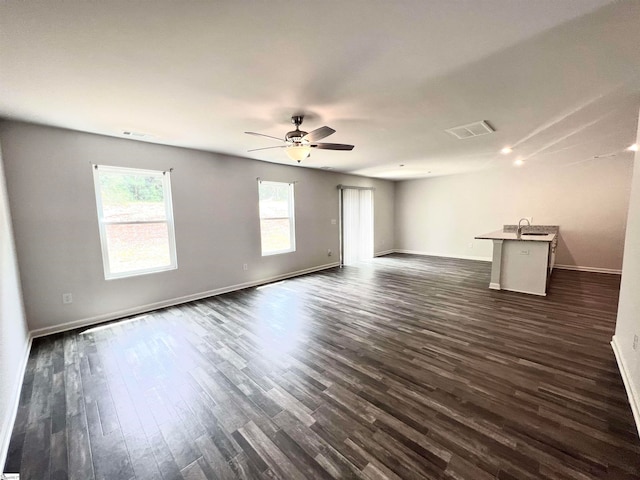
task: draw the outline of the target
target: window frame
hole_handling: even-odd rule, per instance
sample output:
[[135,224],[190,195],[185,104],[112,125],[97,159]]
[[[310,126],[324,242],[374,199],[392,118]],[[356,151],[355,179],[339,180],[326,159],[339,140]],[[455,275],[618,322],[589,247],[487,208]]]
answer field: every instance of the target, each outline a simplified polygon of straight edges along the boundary
[[[93,165],[94,189],[95,193],[104,275],[106,280],[111,280],[131,277],[173,270],[178,269],[175,236],[175,230],[173,212],[171,189],[170,171],[165,171],[102,165]],[[163,196],[165,211],[165,220],[109,221],[104,219],[104,212],[102,200],[102,192],[100,184],[100,171],[104,172],[153,176],[162,176]],[[111,272],[106,227],[110,225],[134,225],[153,224],[166,223],[167,227],[169,254],[170,261],[169,265],[127,271],[115,273]]]
[[[260,233],[261,257],[291,253],[296,251],[295,218],[295,197],[294,182],[284,182],[260,180],[258,182],[258,213],[260,225]],[[289,187],[288,217],[263,217],[260,207],[260,189],[263,184],[268,184],[280,186],[285,185]],[[262,220],[265,219],[272,220],[285,219],[285,218],[289,220],[289,231],[290,247],[289,249],[277,250],[265,252],[262,246],[263,233],[262,230]]]

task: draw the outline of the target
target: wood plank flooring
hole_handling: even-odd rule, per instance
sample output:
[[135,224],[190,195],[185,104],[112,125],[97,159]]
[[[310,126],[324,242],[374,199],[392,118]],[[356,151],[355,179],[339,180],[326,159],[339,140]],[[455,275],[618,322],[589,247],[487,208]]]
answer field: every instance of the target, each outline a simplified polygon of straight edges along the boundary
[[547,298],[489,290],[489,263],[394,254],[359,266],[336,269],[292,279],[260,289],[249,289],[143,315],[87,331],[75,331],[34,341],[5,471],[21,473],[21,480],[273,479],[574,479],[640,479],[640,444],[609,342],[614,330],[619,284],[618,276],[555,270]]

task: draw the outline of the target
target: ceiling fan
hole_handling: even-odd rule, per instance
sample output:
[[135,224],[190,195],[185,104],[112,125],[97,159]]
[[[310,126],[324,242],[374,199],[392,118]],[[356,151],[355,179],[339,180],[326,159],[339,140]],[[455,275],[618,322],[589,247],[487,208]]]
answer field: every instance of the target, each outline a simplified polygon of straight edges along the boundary
[[249,152],[276,148],[285,148],[288,156],[299,163],[309,156],[312,148],[335,150],[352,150],[354,145],[330,143],[320,143],[316,142],[335,133],[334,129],[324,126],[310,132],[306,132],[299,129],[304,119],[304,115],[295,115],[291,117],[291,122],[295,125],[296,129],[287,133],[283,139],[269,135],[253,132],[244,132],[247,134],[266,137],[284,142],[285,144],[271,147],[266,147],[248,150]]

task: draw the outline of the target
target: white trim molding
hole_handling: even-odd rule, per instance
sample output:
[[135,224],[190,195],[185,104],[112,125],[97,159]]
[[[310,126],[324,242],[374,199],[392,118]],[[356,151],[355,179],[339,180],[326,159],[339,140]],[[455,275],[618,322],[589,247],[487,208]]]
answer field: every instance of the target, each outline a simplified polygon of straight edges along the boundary
[[626,366],[618,344],[617,338],[614,334],[612,338],[611,344],[619,369],[627,394],[639,435],[640,435],[640,394],[635,389],[627,367]]
[[563,265],[555,264],[553,268],[576,271],[580,271],[596,273],[614,274],[621,275],[623,270],[618,269],[614,269],[595,267],[581,266],[567,265]]
[[29,333],[26,346],[20,367],[15,379],[16,383],[13,390],[12,401],[10,406],[4,418],[0,419],[3,423],[0,430],[2,434],[0,437],[0,473],[2,473],[6,460],[10,443],[11,437],[16,419],[19,406],[20,397],[32,344],[33,336]]
[[387,255],[391,254],[396,253],[396,250],[392,249],[387,250],[374,253],[374,257],[384,256]]
[[454,255],[438,253],[420,251],[400,249],[395,249],[395,253],[410,254],[425,256],[430,256],[446,258],[450,258],[480,261],[489,262],[493,261],[491,257],[472,256],[462,255]]
[[93,325],[130,316],[149,312],[155,310],[223,294],[265,284],[340,266],[338,261],[332,263],[278,275],[254,281],[229,286],[203,292],[144,305],[96,316],[76,320],[59,325],[32,330],[31,335],[35,338]]
[[[394,253],[409,254],[438,257],[480,261],[491,262],[493,258],[489,257],[447,254],[401,249],[395,249],[380,254]],[[568,270],[589,272],[596,273],[616,274],[621,275],[622,271],[619,269],[613,269],[596,267],[565,265],[556,264],[553,268]]]

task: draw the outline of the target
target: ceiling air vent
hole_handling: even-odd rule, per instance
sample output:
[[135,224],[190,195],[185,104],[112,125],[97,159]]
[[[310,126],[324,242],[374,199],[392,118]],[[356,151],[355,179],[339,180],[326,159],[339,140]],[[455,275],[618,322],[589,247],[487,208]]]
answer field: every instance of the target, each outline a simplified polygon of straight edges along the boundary
[[151,135],[146,133],[130,131],[123,131],[122,134],[133,138],[150,138],[153,136]]
[[495,131],[486,121],[480,121],[469,124],[452,128],[445,131],[459,139],[464,139],[483,135],[491,133]]

